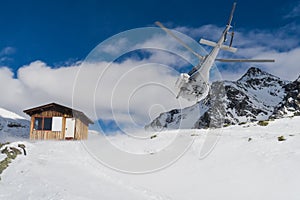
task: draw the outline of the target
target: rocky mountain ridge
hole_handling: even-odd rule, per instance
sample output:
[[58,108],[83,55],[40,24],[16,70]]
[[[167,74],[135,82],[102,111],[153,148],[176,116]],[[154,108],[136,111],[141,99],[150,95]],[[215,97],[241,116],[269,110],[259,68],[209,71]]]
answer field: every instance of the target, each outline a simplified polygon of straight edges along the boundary
[[9,140],[11,141],[15,140],[12,138],[22,138],[27,139],[29,138],[29,134],[30,122],[24,118],[14,113],[2,108],[0,108],[0,141],[5,142]]
[[236,81],[219,81],[211,84],[210,92],[208,96],[194,105],[183,109],[175,109],[165,113],[162,113],[148,125],[145,128],[149,130],[174,129],[200,128],[219,127],[256,121],[265,120],[272,118],[279,118],[296,115],[299,115],[300,111],[300,77],[296,80],[292,82],[283,80],[275,76],[261,70],[259,68],[251,67],[241,78]]

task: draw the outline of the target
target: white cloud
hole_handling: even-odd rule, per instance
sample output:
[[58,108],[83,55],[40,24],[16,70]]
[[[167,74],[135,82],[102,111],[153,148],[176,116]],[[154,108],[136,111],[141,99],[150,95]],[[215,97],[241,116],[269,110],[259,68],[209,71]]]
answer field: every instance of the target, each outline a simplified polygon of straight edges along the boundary
[[137,124],[141,127],[151,120],[149,116],[149,111],[154,104],[161,104],[161,110],[151,114],[156,116],[161,112],[180,107],[182,103],[185,105],[191,105],[188,102],[181,102],[175,99],[174,83],[177,78],[177,73],[173,71],[168,66],[145,61],[140,61],[128,60],[122,63],[114,63],[109,66],[107,62],[89,64],[84,62],[79,65],[76,65],[67,67],[53,68],[40,61],[36,61],[20,68],[17,74],[17,78],[13,78],[13,74],[8,68],[0,67],[0,92],[3,96],[0,100],[0,105],[17,113],[22,115],[22,110],[43,104],[53,102],[57,102],[69,106],[73,103],[75,108],[83,111],[91,118],[96,119],[94,113],[96,112],[99,118],[107,120],[114,119],[121,124],[130,123],[132,125]]
[[104,46],[101,48],[103,52],[114,55],[118,55],[122,49],[126,48],[128,45],[128,40],[125,38],[121,38],[117,40],[115,40],[113,44],[109,44]]
[[[182,47],[173,39],[166,35],[158,34],[133,47],[137,49],[150,49],[151,55],[141,60],[130,58],[120,63],[110,63],[103,61],[94,63],[80,62],[70,66],[52,67],[41,61],[36,61],[19,68],[16,79],[8,67],[0,67],[0,92],[2,96],[0,100],[0,105],[21,115],[23,109],[51,102],[56,102],[71,106],[73,102],[75,108],[83,111],[92,118],[96,119],[95,112],[100,118],[108,120],[114,118],[121,124],[129,123],[141,126],[163,111],[192,104],[185,101],[178,101],[175,97],[176,93],[174,85],[178,75],[174,70],[174,66],[181,66],[186,64],[181,57],[191,61],[193,56]],[[236,55],[222,52],[220,57],[236,56],[246,58],[276,58],[276,64],[258,64],[271,73],[288,80],[292,80],[298,77],[299,73],[300,54],[299,41],[296,37],[285,34],[284,29],[280,29],[275,33],[257,30],[247,32],[243,31],[236,32],[234,44],[239,49]],[[223,29],[212,25],[208,25],[197,28],[181,27],[176,29],[194,37],[212,39],[219,37]],[[229,64],[226,70],[222,70],[222,76],[226,79],[236,79],[244,73],[250,64],[242,64]],[[115,45],[105,49],[111,53],[118,54],[118,45],[125,49],[127,43],[124,39]],[[192,46],[201,54],[201,46]],[[183,38],[187,43],[191,43],[187,38]]]
[[27,102],[28,104],[28,98],[31,94],[28,94],[25,86],[17,79],[13,78],[14,74],[13,73],[9,68],[5,67],[1,67],[0,70],[0,82],[1,80],[0,87],[1,99],[0,99],[2,108],[3,107],[9,109],[18,113],[21,113],[22,107],[23,109],[22,105],[26,105]]
[[206,25],[202,25],[204,26],[193,28],[195,27],[187,27],[181,26],[174,29],[185,34],[193,38],[196,38],[199,42],[200,38],[202,38],[210,40],[218,40],[220,36],[220,35],[224,30],[225,27],[218,27],[214,25],[210,24]]
[[44,63],[40,61],[34,61],[30,65],[24,66],[18,70],[18,79],[26,88],[30,89],[33,94],[37,92],[41,94],[41,97],[44,97],[45,101],[47,99],[46,97],[60,101],[64,101],[67,103],[71,102],[72,89],[75,78],[76,72],[78,70],[78,66],[74,66],[55,68],[54,69],[48,66]]
[[44,63],[40,61],[36,61],[28,65],[29,66],[24,66],[19,69],[17,74],[18,78],[14,78],[14,74],[9,69],[5,67],[1,67],[0,74],[0,92],[2,96],[0,100],[0,105],[5,108],[9,109],[15,112],[24,116],[22,110],[30,107],[45,103],[53,102],[54,101],[69,104],[72,102],[71,96],[72,94],[72,87],[77,68],[76,66],[73,67],[53,69],[48,66]]
[[7,63],[11,63],[14,59],[10,57],[14,54],[15,54],[16,50],[16,49],[10,46],[8,46],[0,50],[0,65],[5,65]]
[[284,18],[292,18],[300,16],[300,0],[299,2],[298,0],[297,5],[295,5],[291,11],[286,15],[285,14]]
[[[135,61],[129,60],[122,63],[111,63],[83,64],[76,80],[74,94],[74,105],[93,114],[94,108],[90,106],[95,104],[95,110],[98,116],[93,118],[101,118],[107,120],[114,119],[121,124],[129,124],[134,125],[135,123],[142,126],[151,121],[149,117],[149,111],[154,104],[159,104],[163,110],[160,112],[185,106],[192,104],[175,98],[177,91],[175,91],[174,84],[178,75],[172,68],[161,64],[143,61]],[[157,111],[156,116],[161,113]]]
[[[194,64],[196,64],[193,60],[196,58],[192,53],[188,51],[172,37],[168,35],[163,32],[158,32],[158,33],[149,38],[142,43],[137,44],[134,48],[139,49],[153,49],[153,51],[149,50],[152,54],[152,56],[148,59],[154,61],[158,61],[159,63],[171,65],[176,65],[180,66],[182,64],[182,60],[178,59],[179,57],[178,58],[179,55],[182,59]],[[200,53],[201,54],[203,50],[194,39],[188,36],[178,32],[174,31],[173,32],[173,33],[188,45],[192,47],[195,51]],[[160,49],[160,52],[156,51]],[[198,58],[197,61],[198,63]]]
[[5,56],[14,54],[16,51],[16,49],[12,47],[9,46],[4,48],[0,51],[0,56]]
[[298,47],[286,52],[268,52],[262,53],[261,57],[272,57],[276,59],[276,62],[273,64],[268,64],[270,65],[264,67],[264,69],[273,74],[284,79],[289,80],[295,80],[300,74],[300,47]]

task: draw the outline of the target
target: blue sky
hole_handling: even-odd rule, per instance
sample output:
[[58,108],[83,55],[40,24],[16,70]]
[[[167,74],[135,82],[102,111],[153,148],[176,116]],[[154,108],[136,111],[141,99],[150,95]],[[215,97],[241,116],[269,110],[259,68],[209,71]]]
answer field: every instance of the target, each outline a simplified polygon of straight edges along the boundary
[[[0,24],[1,28],[0,35],[0,46],[2,59],[0,64],[16,69],[33,61],[37,60],[41,60],[51,66],[57,66],[66,65],[79,60],[83,60],[92,49],[99,43],[109,37],[122,31],[134,28],[149,26],[154,26],[154,22],[158,20],[162,22],[169,23],[174,27],[178,26],[197,27],[207,24],[213,24],[222,27],[226,21],[232,5],[232,1],[215,0],[211,1],[188,0],[184,1],[161,1],[157,0],[145,1],[136,1],[132,0],[126,1],[107,1],[87,0],[83,1],[69,0],[38,1],[31,0],[23,1],[12,0],[10,1],[2,1],[0,8]],[[260,29],[268,30],[271,32],[290,23],[299,23],[299,17],[286,17],[295,7],[299,6],[299,2],[292,0],[278,1],[262,0],[257,2],[251,1],[237,1],[237,7],[234,20],[237,30],[241,29],[245,30]],[[5,54],[5,48],[10,48]]]

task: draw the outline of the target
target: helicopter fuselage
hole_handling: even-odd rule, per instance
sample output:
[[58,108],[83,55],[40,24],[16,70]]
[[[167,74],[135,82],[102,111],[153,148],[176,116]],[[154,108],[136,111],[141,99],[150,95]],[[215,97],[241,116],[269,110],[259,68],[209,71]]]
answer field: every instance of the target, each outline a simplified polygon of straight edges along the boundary
[[227,25],[226,28],[220,38],[218,42],[207,56],[205,56],[203,60],[187,74],[188,73],[182,73],[178,79],[176,83],[176,85],[179,89],[178,93],[177,98],[181,96],[182,97],[190,101],[198,101],[206,97],[209,91],[209,74],[210,70],[214,63],[221,48],[225,46],[223,44],[225,41],[225,36],[231,27],[230,25]]
[[234,2],[227,25],[218,41],[219,42],[215,42],[203,39],[200,40],[199,43],[214,47],[207,56],[203,56],[197,53],[182,40],[165,27],[159,22],[155,22],[159,26],[167,33],[177,40],[180,44],[193,54],[199,58],[199,64],[192,69],[189,73],[182,73],[176,82],[176,85],[179,90],[177,98],[182,97],[190,101],[199,101],[207,96],[209,89],[209,74],[212,67],[215,61],[224,62],[275,62],[275,59],[229,59],[217,58],[220,50],[225,50],[233,53],[237,51],[237,48],[232,47],[232,44],[234,35],[234,31],[231,32],[231,38],[228,46],[223,44],[227,41],[227,35],[229,31],[232,27],[231,24],[233,17],[234,11],[236,6],[236,2]]

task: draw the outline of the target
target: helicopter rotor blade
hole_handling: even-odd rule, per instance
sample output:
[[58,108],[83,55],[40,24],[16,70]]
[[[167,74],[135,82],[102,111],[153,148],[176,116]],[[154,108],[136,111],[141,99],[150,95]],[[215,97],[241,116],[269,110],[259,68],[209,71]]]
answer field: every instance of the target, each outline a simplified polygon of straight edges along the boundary
[[226,59],[219,58],[215,59],[216,61],[223,62],[275,62],[275,60],[273,59]]
[[154,23],[157,25],[164,30],[164,31],[175,39],[184,47],[196,56],[201,60],[202,60],[204,59],[205,58],[196,52],[191,48],[184,42],[178,37],[173,33],[172,32],[172,31],[167,28],[161,23],[158,21]]
[[233,16],[236,6],[236,2],[234,2],[233,5],[230,15],[227,25],[230,26],[231,26],[231,21],[232,23]]

